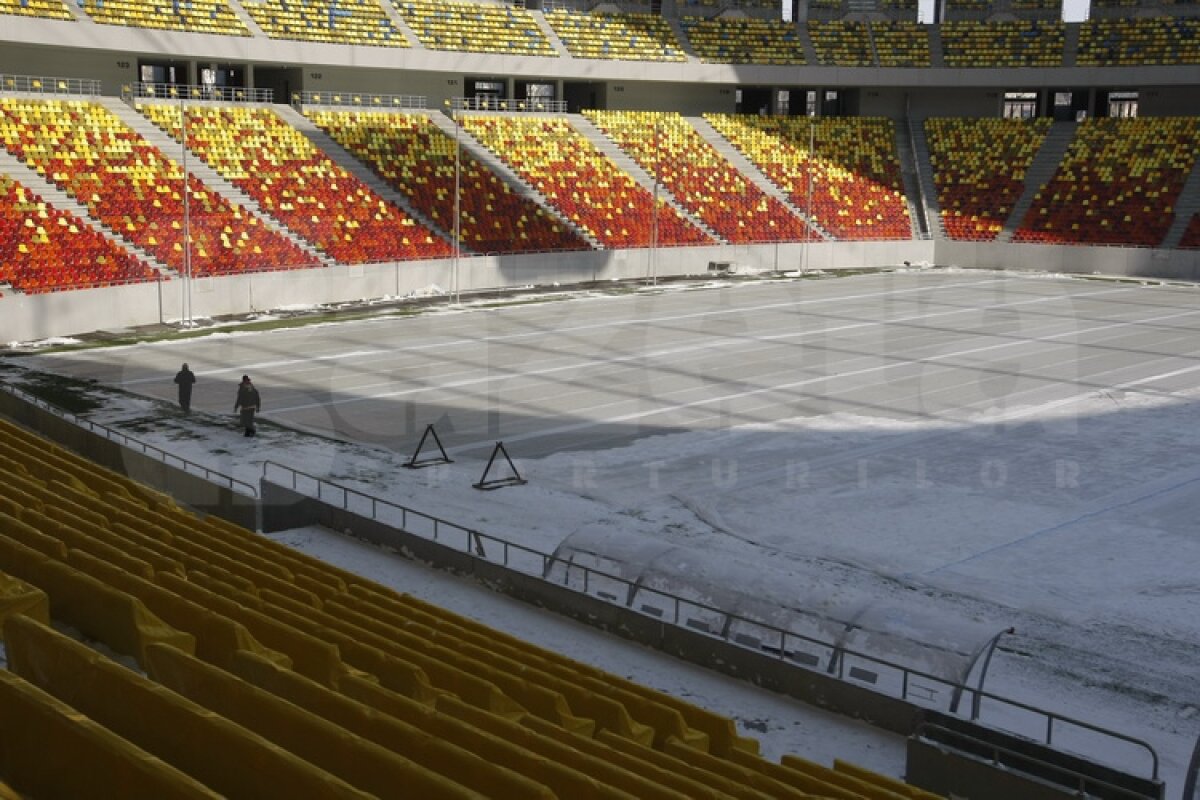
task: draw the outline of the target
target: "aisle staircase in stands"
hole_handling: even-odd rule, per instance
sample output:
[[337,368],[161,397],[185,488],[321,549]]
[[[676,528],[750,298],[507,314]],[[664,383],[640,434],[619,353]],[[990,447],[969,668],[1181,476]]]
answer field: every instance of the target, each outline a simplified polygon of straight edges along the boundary
[[301,133],[319,150],[335,164],[370,188],[375,194],[397,207],[448,242],[452,242],[453,232],[444,230],[426,215],[417,210],[407,198],[387,184],[366,165],[339,144],[311,120],[289,105],[276,105],[271,107],[281,119]]
[[1064,157],[1076,130],[1076,123],[1065,121],[1055,121],[1040,148],[1026,172],[1024,191],[1016,203],[1003,229],[996,237],[996,242],[1011,242],[1015,233],[1031,207],[1038,192],[1053,177]]
[[[208,187],[232,203],[243,206],[261,219],[264,226],[282,235],[302,250],[315,261],[325,266],[335,265],[335,261],[264,211],[256,200],[231,183],[198,156],[189,152],[186,169]],[[119,98],[101,97],[96,100],[129,127],[164,154],[177,162],[182,162],[181,145],[145,116]]]
[[[655,182],[652,176],[645,170],[629,155],[585,117],[579,114],[567,114],[571,126],[582,135],[601,153],[614,162],[619,169],[629,175],[650,194],[655,194]],[[723,238],[679,203],[665,187],[659,185],[657,189],[658,197],[676,210],[680,216],[718,242],[727,243]]]
[[797,217],[805,221],[822,240],[831,241],[834,237],[815,220],[809,219],[803,210],[794,204],[788,195],[739,150],[716,130],[707,119],[701,116],[684,117],[709,144],[739,172],[766,194],[776,199]]

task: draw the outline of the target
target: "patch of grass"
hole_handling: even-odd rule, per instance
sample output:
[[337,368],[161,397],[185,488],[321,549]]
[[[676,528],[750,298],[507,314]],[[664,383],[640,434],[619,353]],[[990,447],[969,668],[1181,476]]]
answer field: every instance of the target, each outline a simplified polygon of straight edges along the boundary
[[23,389],[42,400],[70,413],[82,415],[103,408],[104,402],[93,395],[93,388],[90,382],[46,373],[26,373],[26,382]]

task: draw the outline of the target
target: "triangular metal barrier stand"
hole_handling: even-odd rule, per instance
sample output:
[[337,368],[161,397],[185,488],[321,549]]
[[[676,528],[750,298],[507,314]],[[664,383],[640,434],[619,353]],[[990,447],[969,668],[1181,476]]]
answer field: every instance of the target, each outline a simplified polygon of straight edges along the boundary
[[[454,463],[448,456],[432,423],[426,426],[426,428],[415,451],[409,461],[402,466],[411,469],[417,469],[439,464]],[[419,460],[426,443],[431,436],[441,456],[432,456]]]
[[[509,486],[523,485],[528,482],[521,477],[515,465],[509,456],[502,442],[497,442],[481,478],[478,483],[473,484],[473,488],[484,490],[492,490]],[[488,476],[492,469],[498,455],[502,454],[513,474],[509,477],[489,480]]]

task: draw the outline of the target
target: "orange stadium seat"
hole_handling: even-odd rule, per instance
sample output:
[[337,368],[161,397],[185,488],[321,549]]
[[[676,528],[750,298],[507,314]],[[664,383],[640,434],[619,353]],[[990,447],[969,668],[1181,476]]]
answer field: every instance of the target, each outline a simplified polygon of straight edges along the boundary
[[1187,249],[1195,249],[1200,248],[1200,213],[1193,215],[1180,241],[1180,247]]

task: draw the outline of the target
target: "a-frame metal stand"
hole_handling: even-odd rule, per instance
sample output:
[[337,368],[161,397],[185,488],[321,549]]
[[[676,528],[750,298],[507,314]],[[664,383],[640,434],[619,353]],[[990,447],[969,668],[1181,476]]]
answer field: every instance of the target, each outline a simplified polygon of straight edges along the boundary
[[[432,423],[427,425],[418,445],[411,458],[403,466],[410,469],[417,469],[439,464],[454,463],[448,456]],[[421,459],[421,454],[430,436],[436,446],[440,455],[431,456]]]
[[[502,442],[497,442],[481,478],[473,487],[480,490],[492,490],[509,486],[523,485],[527,482],[520,474],[504,446]],[[510,477],[490,479],[488,477],[496,460],[498,455],[502,455],[510,468],[512,473]]]

